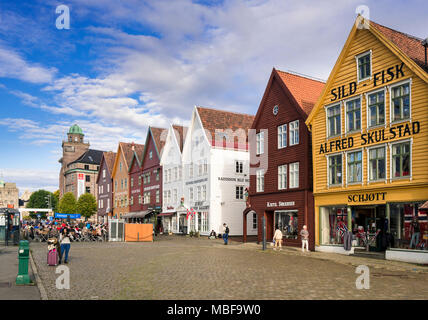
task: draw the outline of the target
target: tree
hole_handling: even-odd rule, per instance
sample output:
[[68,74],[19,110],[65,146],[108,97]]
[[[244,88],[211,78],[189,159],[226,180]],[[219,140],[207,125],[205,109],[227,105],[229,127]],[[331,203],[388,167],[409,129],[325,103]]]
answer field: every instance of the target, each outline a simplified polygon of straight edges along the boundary
[[97,212],[97,204],[96,199],[93,195],[89,193],[85,193],[80,196],[77,202],[77,212],[80,213],[84,218],[85,216],[85,221]]
[[[26,208],[39,208],[44,209],[48,208],[55,209],[57,206],[57,201],[53,194],[50,192],[42,189],[37,191],[36,191],[31,195],[29,200],[26,206]],[[42,219],[46,219],[46,213],[44,212],[39,213],[31,212],[30,213],[30,217],[32,218],[36,218],[38,213],[39,214],[40,214]]]
[[63,213],[72,214],[76,213],[76,199],[73,193],[69,192],[65,193],[61,199],[60,199],[58,208],[60,213]]
[[53,197],[56,199],[54,200],[56,204],[53,208],[56,213],[58,211],[58,207],[60,195],[60,193],[59,189],[54,192],[53,193]]

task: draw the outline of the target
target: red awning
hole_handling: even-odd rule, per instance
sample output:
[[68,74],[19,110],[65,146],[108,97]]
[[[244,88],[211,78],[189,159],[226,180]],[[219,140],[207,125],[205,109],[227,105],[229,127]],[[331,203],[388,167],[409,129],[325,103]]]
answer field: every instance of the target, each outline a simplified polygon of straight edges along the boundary
[[165,213],[161,213],[157,216],[171,216],[175,214],[177,212],[163,212]]

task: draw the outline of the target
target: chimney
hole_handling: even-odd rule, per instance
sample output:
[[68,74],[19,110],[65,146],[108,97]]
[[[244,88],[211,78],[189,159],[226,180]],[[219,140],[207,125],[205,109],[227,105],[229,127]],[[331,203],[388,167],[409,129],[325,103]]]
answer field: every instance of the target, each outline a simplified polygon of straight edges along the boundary
[[424,65],[426,69],[428,69],[427,56],[428,39],[427,37],[424,41],[423,39],[422,45],[424,46],[425,50],[425,63]]

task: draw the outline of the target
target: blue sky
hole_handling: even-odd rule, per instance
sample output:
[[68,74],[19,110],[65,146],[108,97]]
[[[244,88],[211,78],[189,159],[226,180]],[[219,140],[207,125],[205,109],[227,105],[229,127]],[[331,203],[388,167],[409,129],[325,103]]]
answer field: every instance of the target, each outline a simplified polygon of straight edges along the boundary
[[[0,145],[2,153],[0,160],[0,179],[17,183],[21,191],[43,188],[55,191],[58,187],[59,159],[61,155],[61,143],[69,127],[75,122],[81,126],[92,148],[116,151],[118,141],[133,141],[143,143],[148,125],[166,127],[170,122],[186,124],[194,105],[198,105],[255,114],[273,66],[284,71],[290,70],[320,78],[327,79],[356,17],[356,8],[361,5],[368,6],[370,19],[395,29],[423,38],[428,37],[428,2],[424,0],[406,1],[347,1],[269,0],[193,1],[81,0],[59,1],[47,0],[17,1],[1,0],[0,5]],[[70,29],[56,29],[57,5],[67,5],[70,10]]]

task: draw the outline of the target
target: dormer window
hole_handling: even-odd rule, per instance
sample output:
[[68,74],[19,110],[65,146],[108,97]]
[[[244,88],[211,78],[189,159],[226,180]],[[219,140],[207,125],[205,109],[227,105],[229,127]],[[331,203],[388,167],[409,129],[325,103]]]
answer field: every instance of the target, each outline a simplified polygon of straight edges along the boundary
[[358,82],[366,80],[371,78],[371,51],[367,51],[369,52],[366,52],[356,56],[357,63],[358,81]]

